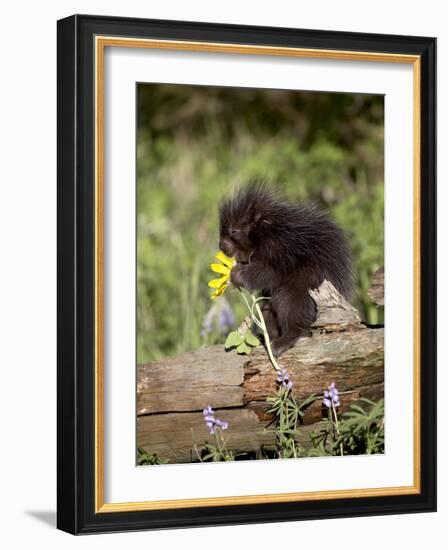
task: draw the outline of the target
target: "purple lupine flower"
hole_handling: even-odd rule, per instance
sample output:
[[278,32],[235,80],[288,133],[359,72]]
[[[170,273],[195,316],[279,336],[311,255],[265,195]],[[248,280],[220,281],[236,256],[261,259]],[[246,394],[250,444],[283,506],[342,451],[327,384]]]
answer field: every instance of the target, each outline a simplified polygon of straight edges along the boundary
[[221,307],[220,307],[218,324],[219,328],[221,334],[227,334],[235,325],[235,318],[231,307],[227,300],[224,297],[220,302]]
[[290,390],[293,386],[293,382],[289,379],[289,375],[288,371],[284,368],[282,368],[277,374],[277,383],[281,384],[284,388],[286,388]]
[[203,412],[204,420],[209,428],[210,429],[212,429],[214,425],[215,420],[214,417],[214,412],[211,406],[206,407],[208,408],[203,409]]
[[219,419],[216,419],[215,421],[215,425],[219,427],[224,430],[228,428],[228,423],[227,421],[223,421]]
[[336,408],[340,406],[340,401],[339,392],[337,388],[336,387],[334,382],[332,382],[332,383],[324,393],[323,403],[327,408],[331,408],[332,405]]
[[209,334],[213,332],[213,312],[214,304],[207,313],[203,320],[201,329],[200,333],[201,337],[205,337],[208,333]]
[[209,406],[203,410],[204,421],[209,429],[210,434],[215,434],[216,428],[220,428],[222,430],[226,430],[229,425],[227,421],[223,421],[219,419],[215,418],[213,408]]
[[207,406],[203,411],[204,420],[207,426],[212,434],[214,433],[214,427],[215,423],[214,412],[211,406]]
[[235,318],[231,306],[225,298],[222,298],[212,305],[203,319],[202,326],[200,333],[202,337],[215,332],[221,335],[226,335],[235,327]]

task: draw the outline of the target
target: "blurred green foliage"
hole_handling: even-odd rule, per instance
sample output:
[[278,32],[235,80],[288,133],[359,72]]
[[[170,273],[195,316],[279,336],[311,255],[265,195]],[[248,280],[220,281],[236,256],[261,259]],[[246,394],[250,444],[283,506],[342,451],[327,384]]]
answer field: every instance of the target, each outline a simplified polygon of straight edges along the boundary
[[[356,294],[354,302],[367,322],[374,324],[381,322],[380,313],[366,295],[373,272],[383,264],[384,189],[383,185],[384,107],[383,97],[359,94],[306,92],[196,86],[139,84],[138,90],[137,171],[137,359],[139,363],[197,348],[205,343],[225,341],[225,335],[201,335],[201,323],[212,304],[207,283],[210,278],[209,267],[218,244],[218,205],[221,197],[237,185],[254,178],[267,180],[292,199],[315,200],[328,209],[347,233],[353,250],[356,276]],[[229,291],[227,295],[238,322],[245,314],[238,295]]]

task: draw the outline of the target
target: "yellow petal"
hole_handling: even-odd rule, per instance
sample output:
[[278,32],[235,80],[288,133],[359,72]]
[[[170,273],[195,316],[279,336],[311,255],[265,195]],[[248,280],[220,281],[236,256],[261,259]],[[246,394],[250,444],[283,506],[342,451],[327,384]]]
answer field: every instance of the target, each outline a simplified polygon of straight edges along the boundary
[[219,273],[227,275],[229,274],[230,270],[227,266],[220,264],[211,264],[210,266],[211,270],[217,273]]
[[221,251],[218,251],[215,256],[215,258],[219,260],[225,265],[230,268],[232,268],[235,264],[235,260],[232,258],[230,258]]
[[228,279],[228,276],[224,276],[219,279],[214,279],[210,281],[209,281],[208,285],[209,287],[218,289],[226,283]]
[[222,295],[226,289],[228,285],[226,284],[225,284],[218,288],[213,292],[211,296],[213,299],[218,297]]

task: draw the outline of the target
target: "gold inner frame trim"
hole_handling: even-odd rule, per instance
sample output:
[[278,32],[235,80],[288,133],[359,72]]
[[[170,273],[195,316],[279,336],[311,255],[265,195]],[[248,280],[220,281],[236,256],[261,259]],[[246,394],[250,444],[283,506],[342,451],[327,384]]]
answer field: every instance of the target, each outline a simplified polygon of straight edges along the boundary
[[[421,235],[420,202],[420,157],[421,153],[420,134],[421,107],[420,92],[421,83],[420,56],[384,53],[283,47],[260,46],[241,44],[234,44],[96,36],[94,45],[95,63],[95,298],[95,454],[95,513],[102,513],[188,508],[199,507],[304,501],[419,494],[421,483],[421,472],[420,443],[421,437],[420,414],[420,259]],[[335,60],[364,61],[413,64],[413,223],[414,254],[413,271],[414,325],[413,374],[414,389],[413,424],[413,485],[409,486],[303,492],[152,501],[109,503],[104,502],[104,56],[106,47],[140,48],[181,51],[293,57]]]

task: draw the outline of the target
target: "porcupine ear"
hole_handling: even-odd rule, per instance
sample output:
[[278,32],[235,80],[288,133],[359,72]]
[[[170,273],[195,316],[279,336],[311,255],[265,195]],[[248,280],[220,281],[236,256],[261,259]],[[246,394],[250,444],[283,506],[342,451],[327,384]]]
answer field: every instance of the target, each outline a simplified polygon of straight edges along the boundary
[[265,218],[261,212],[257,212],[254,217],[254,223],[261,223],[267,225],[271,225],[272,223],[271,221]]

